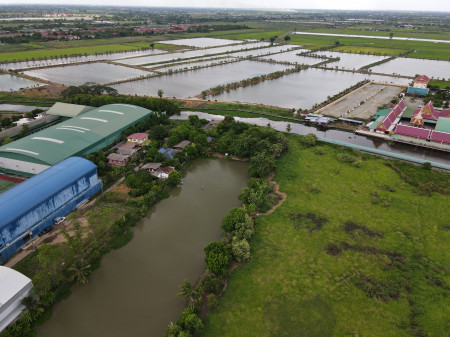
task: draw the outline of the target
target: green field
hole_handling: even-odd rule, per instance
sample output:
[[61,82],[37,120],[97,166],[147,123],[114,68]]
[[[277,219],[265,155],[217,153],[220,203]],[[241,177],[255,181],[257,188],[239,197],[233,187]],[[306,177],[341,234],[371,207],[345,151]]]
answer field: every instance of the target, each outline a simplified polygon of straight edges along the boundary
[[441,80],[437,81],[438,80],[433,80],[429,82],[429,86],[437,86],[444,89],[446,88],[450,88],[450,81],[445,81]]
[[353,51],[359,52],[360,50],[364,52],[365,48],[369,48],[377,53],[381,53],[383,56],[387,48],[398,54],[406,50],[415,50],[415,52],[408,55],[408,57],[419,58],[423,58],[443,60],[450,60],[449,46],[448,43],[438,43],[411,41],[387,40],[364,38],[356,38],[340,37],[291,34],[291,39],[290,43],[303,45],[309,48],[319,48],[334,45],[336,41]]
[[371,54],[379,54],[387,56],[397,56],[400,54],[407,52],[409,50],[403,49],[397,49],[383,48],[369,47],[347,46],[343,46],[341,47],[333,48],[333,51],[342,52],[354,53]]
[[[295,136],[290,136],[289,151],[279,159],[275,177],[287,199],[274,213],[256,218],[251,261],[237,269],[232,276],[225,294],[219,301],[219,305],[208,314],[202,336],[328,336],[445,336],[450,330],[449,273],[450,249],[450,236],[448,218],[448,195],[434,193],[427,197],[425,185],[420,185],[420,189],[401,179],[396,171],[385,165],[386,160],[327,145],[321,144],[322,156],[316,148],[303,149]],[[450,176],[401,163],[396,164],[406,177],[420,184],[426,184],[428,178],[436,189],[440,185],[449,192]],[[343,153],[356,157],[362,156],[361,168],[339,161],[336,156]]]
[[3,180],[0,179],[0,193],[1,193],[9,189],[15,185],[16,185],[16,183]]

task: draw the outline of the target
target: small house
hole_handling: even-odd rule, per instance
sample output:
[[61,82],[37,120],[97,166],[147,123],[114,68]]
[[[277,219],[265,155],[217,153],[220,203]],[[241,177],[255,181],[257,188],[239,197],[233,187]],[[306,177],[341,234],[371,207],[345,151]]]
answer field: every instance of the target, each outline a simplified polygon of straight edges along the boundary
[[430,80],[426,75],[422,75],[413,80],[413,87],[416,88],[427,88],[428,84]]
[[166,166],[159,169],[159,170],[154,173],[156,173],[156,177],[160,179],[167,179],[170,173],[170,172],[174,171],[174,167],[168,166]]
[[147,170],[151,173],[155,173],[161,167],[161,163],[148,163],[144,165],[143,164],[142,169]]
[[130,142],[141,144],[145,142],[148,138],[149,135],[146,133],[133,133],[127,137],[127,141]]
[[117,149],[117,153],[122,155],[126,155],[130,157],[134,157],[137,156],[138,153],[141,148],[139,147],[136,147],[132,148],[121,148]]
[[187,140],[184,140],[180,142],[174,146],[172,147],[175,149],[179,151],[183,150],[185,147],[192,144],[191,142]]
[[173,159],[174,159],[175,154],[179,152],[178,150],[174,149],[168,149],[162,148],[158,150],[158,152],[164,155],[166,159],[170,160]]
[[129,161],[130,160],[130,156],[116,153],[111,153],[113,154],[108,155],[107,160],[108,158],[108,164],[112,165],[113,166],[122,166],[126,165]]

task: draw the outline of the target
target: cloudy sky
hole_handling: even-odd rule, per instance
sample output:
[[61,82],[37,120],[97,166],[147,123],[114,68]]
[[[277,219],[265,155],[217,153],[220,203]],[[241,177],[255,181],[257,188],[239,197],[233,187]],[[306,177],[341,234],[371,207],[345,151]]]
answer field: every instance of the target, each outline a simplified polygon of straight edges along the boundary
[[403,10],[426,11],[443,11],[450,12],[450,1],[446,0],[372,0],[316,0],[312,1],[296,0],[280,0],[276,1],[270,0],[192,0],[188,1],[184,0],[135,0],[131,1],[115,0],[0,0],[0,4],[17,4],[21,3],[36,4],[59,4],[96,5],[108,5],[123,6],[125,3],[127,6],[178,7],[209,7],[232,8],[287,8],[310,9],[340,9],[385,10]]

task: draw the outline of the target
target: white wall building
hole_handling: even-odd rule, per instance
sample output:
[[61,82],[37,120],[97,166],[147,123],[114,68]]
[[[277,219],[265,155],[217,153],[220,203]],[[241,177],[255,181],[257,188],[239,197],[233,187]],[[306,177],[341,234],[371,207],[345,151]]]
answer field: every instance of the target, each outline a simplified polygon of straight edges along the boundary
[[28,296],[29,293],[33,286],[32,285],[31,279],[16,271],[7,267],[0,266],[0,332],[4,330],[6,327],[17,319],[25,308],[25,306],[21,304],[22,299]]

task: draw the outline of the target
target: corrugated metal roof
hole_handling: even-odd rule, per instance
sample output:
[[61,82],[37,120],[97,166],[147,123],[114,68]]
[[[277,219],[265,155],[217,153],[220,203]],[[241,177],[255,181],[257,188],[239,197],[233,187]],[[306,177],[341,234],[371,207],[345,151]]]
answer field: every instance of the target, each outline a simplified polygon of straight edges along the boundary
[[75,117],[82,114],[94,109],[94,107],[72,104],[57,102],[47,111],[48,116],[49,115],[53,115],[67,117]]
[[422,95],[424,96],[428,94],[429,90],[430,89],[423,88],[409,87],[407,93],[410,94],[415,94]]
[[440,117],[438,120],[436,125],[435,130],[439,132],[450,133],[450,118]]
[[51,167],[39,174],[27,180],[0,194],[0,229],[12,221],[20,215],[28,212],[45,200],[91,171],[96,170],[96,165],[83,158],[77,157],[71,157]]
[[[53,165],[71,156],[81,156],[90,153],[89,149],[103,142],[109,137],[126,129],[152,114],[152,110],[126,104],[110,104],[89,111],[80,116],[72,118],[68,120],[34,134],[0,147],[0,157],[4,157],[50,165]],[[117,114],[109,111],[119,112]]]

